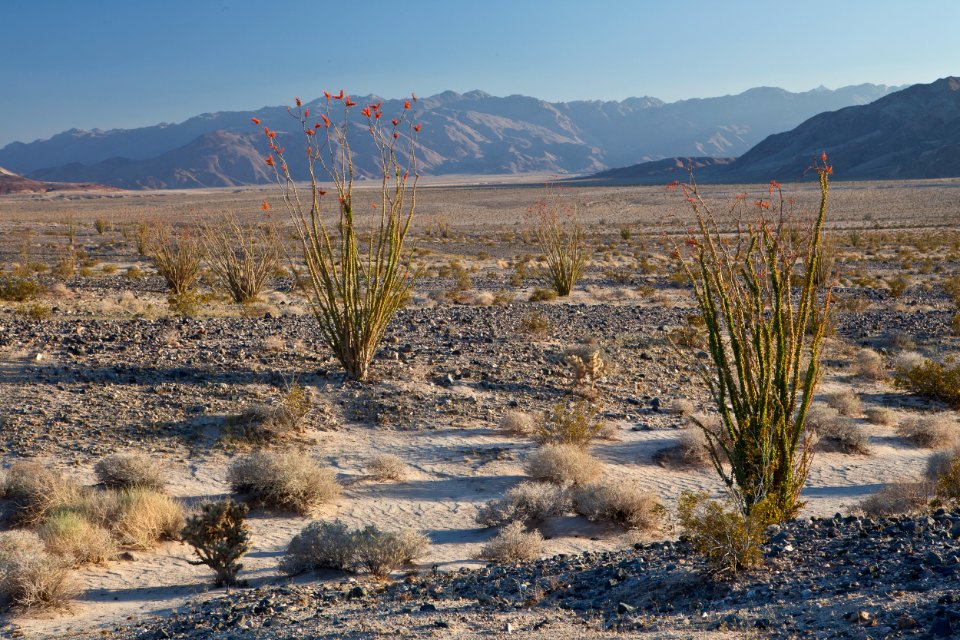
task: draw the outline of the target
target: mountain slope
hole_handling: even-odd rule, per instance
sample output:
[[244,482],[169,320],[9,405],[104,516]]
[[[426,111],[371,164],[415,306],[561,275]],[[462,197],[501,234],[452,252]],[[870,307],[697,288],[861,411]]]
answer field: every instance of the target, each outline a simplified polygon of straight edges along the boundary
[[[745,151],[769,133],[784,130],[825,109],[865,103],[890,93],[887,86],[862,85],[830,91],[823,88],[799,94],[771,88],[752,89],[739,95],[665,103],[654,98],[631,98],[620,102],[584,101],[552,103],[525,96],[495,97],[477,90],[463,94],[447,92],[419,100],[416,118],[423,122],[421,168],[426,174],[534,172],[589,173],[646,160],[689,155],[733,156]],[[295,130],[284,107],[266,107],[256,111],[207,113],[176,124],[165,124],[128,130],[94,131],[71,130],[33,143],[13,143],[0,150],[0,164],[31,177],[105,181],[119,186],[190,185],[223,186],[263,181],[267,178],[247,166],[250,148],[245,143],[221,141],[215,166],[199,167],[196,146],[205,135],[221,132],[249,135],[253,116],[279,131],[292,159],[304,149],[299,137],[282,133]],[[371,156],[357,147],[357,164],[361,173],[373,174],[376,167]],[[403,109],[400,100],[385,100],[384,113],[390,115]],[[356,99],[361,103],[380,100],[370,96]],[[314,112],[323,105],[316,100],[309,105]],[[253,147],[265,153],[261,139]],[[362,147],[361,135],[353,137]]]
[[99,184],[86,184],[51,182],[44,182],[23,177],[0,167],[0,195],[23,193],[43,193],[53,191],[62,191],[67,190],[76,191],[105,190],[114,191],[114,188]]

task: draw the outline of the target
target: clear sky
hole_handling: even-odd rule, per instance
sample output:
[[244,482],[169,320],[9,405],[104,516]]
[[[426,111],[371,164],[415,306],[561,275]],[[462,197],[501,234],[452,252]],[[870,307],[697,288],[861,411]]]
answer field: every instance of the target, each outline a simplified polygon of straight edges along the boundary
[[344,0],[333,2],[314,0],[0,0],[0,146],[14,140],[29,141],[70,128],[116,128],[179,121],[206,111],[248,109],[290,102],[295,95],[313,99],[324,87],[394,97],[414,91],[420,94],[481,89],[496,95],[520,93],[549,100],[612,99],[648,95],[668,100],[729,94],[764,84],[801,92],[823,84],[830,88],[867,82],[895,85],[925,82],[960,73],[960,49],[956,37],[960,8],[958,0],[853,0],[776,2],[756,0],[688,0],[681,2],[634,0]]

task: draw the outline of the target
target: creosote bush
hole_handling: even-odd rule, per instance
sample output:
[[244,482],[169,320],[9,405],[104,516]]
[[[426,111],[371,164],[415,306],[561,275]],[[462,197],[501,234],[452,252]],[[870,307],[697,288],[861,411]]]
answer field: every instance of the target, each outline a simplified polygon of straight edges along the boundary
[[666,515],[666,510],[655,496],[643,490],[634,484],[621,480],[606,479],[573,489],[573,507],[576,512],[592,521],[613,523],[628,529],[651,531],[660,527]]
[[559,443],[555,444],[547,443],[529,455],[527,460],[526,471],[530,477],[558,485],[581,485],[589,483],[598,477],[602,470],[602,463],[588,453],[580,445]]
[[712,500],[705,492],[696,493],[684,492],[680,498],[678,508],[678,519],[684,534],[690,538],[695,550],[704,557],[711,572],[720,576],[733,577],[739,572],[757,567],[762,564],[762,546],[765,540],[765,531],[777,518],[763,502],[756,504],[748,516],[744,514],[744,509],[732,499],[727,501]]
[[582,275],[589,258],[584,229],[579,221],[579,204],[575,199],[567,197],[562,189],[549,188],[539,200],[528,210],[534,221],[534,230],[538,244],[546,259],[549,276],[553,289],[559,297],[565,297],[569,295]]
[[68,562],[49,553],[38,535],[34,532],[17,530],[0,532],[0,604],[7,603],[24,610],[63,609],[75,592],[75,586],[71,578]]
[[162,469],[155,459],[140,453],[115,453],[102,459],[96,463],[94,470],[98,480],[105,486],[109,488],[126,488],[139,487],[163,492],[165,485],[165,481]]
[[410,468],[400,457],[390,454],[380,454],[372,459],[366,467],[367,474],[373,479],[379,482],[400,482],[406,479],[410,472]]
[[[754,213],[747,213],[752,201],[740,195],[734,208],[742,220],[752,218],[754,222],[740,227],[732,237],[721,232],[718,220],[692,181],[687,186],[675,181],[669,188],[680,187],[695,216],[695,229],[687,238],[685,251],[677,247],[675,253],[693,291],[705,327],[711,366],[700,370],[722,420],[723,439],[705,429],[714,468],[729,489],[739,494],[737,503],[748,516],[754,506],[763,502],[778,513],[777,520],[794,516],[801,506],[800,494],[809,472],[811,453],[803,425],[820,375],[821,348],[828,324],[831,297],[829,287],[816,281],[823,244],[822,232],[827,210],[829,179],[832,170],[824,153],[817,168],[821,193],[819,212],[811,224],[794,223],[779,184],[772,180],[767,197],[752,202]],[[763,213],[772,208],[779,210],[779,217],[767,220]]]
[[216,573],[215,582],[217,586],[232,586],[237,584],[237,576],[243,566],[239,561],[246,554],[250,547],[250,531],[245,521],[248,510],[247,505],[238,504],[228,500],[203,504],[200,512],[188,518],[181,533],[181,539],[193,547],[199,559],[190,563],[196,565],[206,565]]
[[203,227],[203,241],[212,271],[220,285],[228,292],[235,303],[244,304],[255,302],[259,297],[267,280],[278,265],[280,257],[280,248],[273,229],[264,225],[243,225],[234,217],[226,216],[217,225],[209,224]]
[[536,422],[533,417],[526,413],[514,410],[507,410],[502,417],[498,425],[499,430],[505,434],[519,436],[529,436],[534,434],[536,430]]
[[[289,111],[303,131],[310,182],[308,190],[298,186],[291,173],[282,148],[276,141],[277,132],[264,127],[271,153],[265,162],[274,169],[284,203],[294,221],[308,277],[304,287],[324,341],[352,379],[366,380],[370,365],[390,321],[407,300],[414,277],[405,243],[417,205],[417,136],[422,126],[410,120],[411,101],[405,101],[405,110],[393,119],[382,118],[380,102],[362,107],[363,124],[378,158],[379,191],[371,205],[372,220],[364,224],[352,199],[355,175],[348,130],[358,130],[351,109],[356,103],[342,93],[338,96],[328,95],[325,109],[311,117],[298,98],[296,109]],[[336,224],[329,224],[321,215],[326,203],[331,201],[336,212]],[[324,172],[333,184],[333,193],[328,197],[319,173]],[[337,104],[344,105],[339,114],[332,112]],[[356,227],[363,223],[363,233]]]
[[960,408],[960,361],[950,360],[939,362],[931,359],[915,358],[912,361],[902,357],[898,363],[894,381],[899,387],[907,389],[913,393],[922,397],[941,401],[955,408]]
[[254,502],[273,508],[293,510],[304,515],[310,514],[317,507],[339,497],[341,488],[333,472],[298,452],[283,452],[257,451],[236,460],[228,469],[228,481],[235,492],[248,495]]
[[597,420],[598,410],[587,401],[571,403],[558,402],[553,408],[544,413],[538,422],[535,438],[542,444],[569,444],[584,448],[603,431],[604,425],[601,421]]
[[518,521],[507,524],[501,531],[480,550],[479,558],[502,563],[532,561],[540,557],[543,552],[543,536],[537,531],[527,531],[523,523]]
[[898,482],[885,485],[880,491],[862,500],[859,507],[868,517],[879,517],[915,513],[926,507],[929,502],[932,491],[931,482]]
[[371,525],[361,529],[352,530],[340,521],[329,522],[316,521],[311,523],[293,538],[280,565],[280,570],[289,576],[317,569],[329,569],[347,571],[359,571],[364,569],[376,576],[385,576],[394,570],[411,563],[426,552],[428,541],[425,536],[415,531],[385,532]]
[[926,479],[934,485],[937,498],[946,501],[960,502],[960,448],[939,451],[933,454],[927,462]]
[[562,515],[571,509],[570,498],[565,488],[548,482],[533,482],[525,481],[511,488],[503,498],[489,502],[477,513],[477,522],[488,527],[497,527],[518,521],[528,527],[536,525],[550,517]]

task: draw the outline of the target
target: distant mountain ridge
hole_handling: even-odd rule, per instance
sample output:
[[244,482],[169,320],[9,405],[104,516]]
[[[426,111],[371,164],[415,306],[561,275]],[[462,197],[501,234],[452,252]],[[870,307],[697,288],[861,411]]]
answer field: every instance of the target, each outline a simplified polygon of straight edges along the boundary
[[0,166],[0,196],[19,193],[44,193],[52,191],[80,191],[101,190],[116,191],[116,188],[99,184],[77,183],[45,182],[25,178]]
[[[561,174],[585,174],[644,161],[680,156],[738,156],[769,134],[788,129],[822,111],[871,102],[895,90],[884,85],[863,84],[834,90],[818,89],[797,94],[766,86],[729,96],[666,103],[650,96],[619,101],[580,101],[552,103],[521,95],[495,97],[479,90],[461,94],[450,91],[418,100],[417,119],[423,122],[421,170],[427,174],[550,172]],[[202,114],[181,123],[129,129],[83,131],[73,129],[44,140],[11,143],[0,150],[0,164],[34,179],[91,180],[128,188],[169,188],[258,184],[270,180],[259,156],[266,155],[262,139],[257,139],[249,118],[256,117],[280,132],[290,158],[302,157],[303,141],[293,130],[285,107],[266,107],[257,110]],[[369,149],[363,147],[362,134],[355,136],[358,172],[372,176],[377,168]],[[386,115],[402,110],[400,100],[385,100],[383,107]],[[379,101],[379,97],[354,98],[360,102]],[[316,100],[309,105],[315,110],[321,105]]]
[[[947,77],[928,84],[913,85],[865,105],[852,106],[815,115],[789,131],[771,135],[732,162],[719,163],[709,158],[676,159],[675,166],[693,162],[697,181],[719,183],[814,179],[815,173],[810,170],[815,160],[826,151],[835,170],[834,179],[912,179],[960,177],[960,77]],[[655,184],[665,181],[657,163],[640,163],[632,166],[596,174],[582,180],[593,184]],[[683,178],[683,174],[670,179]]]

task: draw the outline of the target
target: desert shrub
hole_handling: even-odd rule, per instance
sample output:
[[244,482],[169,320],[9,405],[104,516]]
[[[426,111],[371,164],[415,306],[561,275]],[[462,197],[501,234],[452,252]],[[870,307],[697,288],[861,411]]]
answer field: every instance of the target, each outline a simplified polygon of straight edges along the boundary
[[899,387],[907,389],[913,393],[922,397],[941,401],[955,408],[960,408],[960,362],[956,361],[937,362],[931,359],[923,359],[918,362],[900,361],[895,376],[895,382]]
[[196,565],[206,565],[214,571],[216,576],[215,582],[217,586],[234,586],[237,582],[237,576],[243,565],[238,561],[250,549],[250,531],[245,521],[248,510],[247,505],[238,504],[228,500],[203,504],[200,513],[193,515],[187,519],[180,537],[193,547],[199,559],[189,563]]
[[592,481],[599,475],[602,469],[602,463],[585,451],[580,445],[561,443],[546,443],[528,456],[526,467],[527,474],[532,478],[560,485],[582,485]]
[[683,416],[690,416],[695,412],[695,407],[693,403],[686,399],[675,399],[667,404],[665,408],[669,413],[671,413]]
[[845,453],[866,455],[870,453],[869,436],[859,424],[844,416],[837,415],[831,420],[826,421],[815,430],[820,442],[821,447],[835,450]]
[[50,306],[39,302],[31,302],[33,303],[28,303],[18,308],[17,313],[32,320],[39,321],[49,319],[52,314],[52,310]]
[[228,292],[235,303],[245,304],[257,300],[266,282],[279,262],[280,248],[272,228],[262,225],[243,225],[234,217],[227,216],[215,225],[206,225],[203,230],[203,240],[213,273],[223,288]]
[[882,407],[871,407],[866,410],[865,413],[867,419],[871,424],[884,425],[890,425],[894,423],[897,418],[892,410]]
[[871,380],[883,380],[886,376],[883,358],[880,354],[871,349],[864,348],[858,351],[855,357],[854,366],[856,373],[859,377]]
[[[384,178],[370,219],[363,221],[353,207],[354,166],[348,131],[359,130],[349,108],[353,104],[347,98],[342,118],[326,128],[316,129],[301,105],[291,112],[300,122],[306,143],[313,151],[306,156],[313,198],[300,198],[282,148],[275,142],[276,132],[264,129],[273,154],[268,158],[282,191],[282,201],[292,216],[309,276],[305,288],[322,337],[351,379],[364,380],[388,324],[406,301],[416,273],[411,268],[405,242],[416,208],[418,135],[421,126],[410,119],[411,111],[406,109],[392,121],[383,117],[378,104],[363,108],[363,129],[369,132]],[[334,184],[334,195],[323,199],[322,176],[324,172]],[[325,203],[330,203],[337,212],[335,225],[324,221]],[[335,97],[326,103],[327,111],[336,101]],[[407,129],[407,135],[400,136],[400,128]]]
[[588,382],[593,387],[597,380],[602,377],[607,366],[598,342],[594,341],[566,349],[562,355],[562,360],[572,369],[576,385]]
[[[800,494],[808,476],[811,454],[805,436],[806,415],[818,383],[821,348],[828,327],[831,298],[830,288],[815,281],[822,249],[831,169],[824,154],[817,168],[821,197],[819,211],[813,223],[784,224],[782,214],[789,207],[776,181],[771,183],[771,198],[752,202],[739,198],[733,209],[743,218],[750,217],[754,223],[740,227],[732,237],[721,234],[719,222],[693,182],[680,186],[693,211],[696,225],[684,245],[675,247],[675,255],[692,288],[705,327],[711,366],[701,370],[730,441],[725,442],[706,431],[713,466],[729,489],[738,493],[745,516],[761,501],[776,508],[782,518],[792,517],[800,507]],[[767,208],[781,211],[779,220],[766,220],[762,212]],[[779,207],[772,194],[779,193]]]
[[568,296],[581,276],[587,264],[588,256],[585,232],[579,221],[579,204],[575,199],[566,197],[561,189],[548,189],[544,194],[530,209],[534,222],[534,230],[539,247],[545,256],[552,287],[557,294],[562,297]]
[[480,550],[479,558],[501,563],[530,561],[539,558],[543,551],[543,536],[537,531],[527,531],[524,525],[520,522],[512,522],[501,529],[498,534]]
[[336,499],[341,494],[341,488],[333,472],[320,466],[314,461],[298,452],[280,452],[258,451],[235,460],[228,470],[228,481],[235,492],[249,495],[255,502],[269,507],[292,510],[305,515],[309,514],[318,506]]
[[112,557],[116,549],[111,533],[107,529],[92,523],[83,515],[68,510],[54,513],[44,521],[37,531],[49,552],[70,560],[73,565],[102,564]]
[[892,278],[887,281],[889,295],[893,298],[899,298],[905,293],[910,284],[910,281],[908,277],[904,275],[899,275],[893,278]]
[[841,391],[828,394],[825,399],[826,403],[831,407],[837,410],[841,416],[856,416],[862,414],[862,404],[859,397],[851,391]]
[[565,488],[548,482],[522,482],[509,490],[503,498],[489,502],[477,513],[477,522],[488,527],[498,527],[513,522],[520,522],[529,527],[537,524],[550,517],[561,515],[570,510],[570,498]]
[[313,405],[313,397],[309,389],[298,384],[292,384],[285,389],[279,403],[275,405],[257,405],[249,408],[239,415],[228,419],[225,425],[230,439],[256,444],[270,444],[289,439],[302,433],[305,419]]
[[112,226],[108,220],[101,218],[97,218],[94,222],[94,227],[98,235],[102,235],[107,231],[111,230]]
[[570,444],[585,448],[604,428],[603,423],[597,419],[598,410],[585,400],[569,404],[561,402],[556,404],[552,409],[545,412],[537,424],[535,437],[542,444]]
[[382,482],[393,481],[397,482],[402,481],[410,474],[410,468],[400,457],[390,454],[380,454],[372,459],[366,467],[367,474],[376,481]]
[[949,449],[936,452],[930,457],[926,471],[926,479],[934,485],[937,498],[943,500],[960,501],[960,448]]
[[68,562],[47,552],[41,539],[36,533],[27,531],[0,531],[0,603],[5,602],[26,610],[34,610],[64,608],[75,590],[70,574]]
[[175,232],[170,226],[157,226],[149,249],[158,273],[165,281],[170,291],[172,300],[185,301],[191,298],[199,276],[204,255],[202,243],[188,231]]
[[42,285],[35,281],[27,278],[8,275],[0,276],[0,300],[16,302],[22,302],[36,298],[44,294],[45,289]]
[[97,462],[94,468],[95,473],[100,483],[109,488],[127,488],[138,487],[160,491],[164,489],[165,481],[161,467],[155,459],[141,453],[118,453],[109,455]]
[[958,307],[960,307],[960,274],[955,274],[944,279],[943,286],[947,294]]
[[533,311],[524,315],[519,322],[519,330],[525,333],[538,336],[544,336],[550,333],[552,327],[548,317],[540,311]]
[[946,416],[919,416],[906,419],[897,426],[897,434],[906,439],[916,446],[926,448],[943,448],[952,446],[960,440],[960,425],[954,420]]
[[308,525],[292,539],[285,554],[280,563],[280,570],[289,575],[293,575],[316,569],[348,570],[353,565],[354,551],[353,533],[346,524],[339,521],[331,522],[314,521]]
[[859,506],[866,516],[873,517],[878,517],[914,513],[923,509],[929,502],[931,491],[931,485],[927,482],[898,482],[885,485],[880,491],[862,500]]
[[536,430],[536,421],[529,414],[519,411],[513,410],[509,410],[504,413],[498,425],[499,430],[504,433],[511,435],[524,436],[531,436]]
[[712,500],[705,492],[698,493],[684,492],[679,499],[678,518],[684,534],[689,537],[694,549],[704,557],[711,572],[719,575],[734,576],[740,571],[752,569],[762,564],[762,548],[767,527],[777,519],[764,502],[756,504],[749,515],[744,515],[743,508],[731,501]]
[[58,471],[43,463],[31,461],[18,461],[11,466],[7,475],[6,497],[13,502],[14,518],[18,523],[28,526],[37,526],[54,510],[68,504],[74,503],[80,498],[81,489],[74,481],[65,477]]
[[529,302],[549,302],[557,299],[558,295],[555,289],[552,289],[536,287],[532,292],[529,298]]
[[354,548],[356,564],[375,576],[381,577],[389,575],[392,571],[410,563],[425,552],[428,546],[428,539],[418,532],[409,530],[398,532],[383,531],[372,525],[368,526],[354,533]]
[[133,487],[116,491],[116,500],[113,513],[109,515],[113,532],[118,541],[122,546],[133,549],[147,550],[153,547],[160,541],[177,539],[183,526],[183,508],[180,502],[161,492],[140,487]]
[[576,488],[573,492],[573,507],[576,512],[592,521],[609,522],[630,529],[645,531],[654,530],[662,524],[666,512],[664,508],[652,494],[644,491],[634,484],[620,480],[616,481],[608,479]]
[[280,571],[292,575],[315,569],[331,569],[351,571],[365,569],[375,576],[384,576],[424,554],[428,545],[426,537],[416,531],[386,532],[371,525],[362,529],[352,530],[341,522],[323,522],[318,521],[310,524],[293,538],[280,565]]

